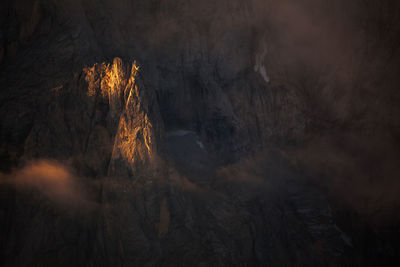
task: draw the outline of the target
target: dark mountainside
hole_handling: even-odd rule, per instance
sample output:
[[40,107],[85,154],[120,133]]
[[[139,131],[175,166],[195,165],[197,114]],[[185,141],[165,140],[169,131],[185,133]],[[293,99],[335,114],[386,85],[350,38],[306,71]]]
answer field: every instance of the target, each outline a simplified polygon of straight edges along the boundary
[[184,0],[4,0],[0,7],[0,266],[400,266],[400,182],[399,178],[400,154],[400,4],[395,0],[325,0],[206,0],[202,1]]

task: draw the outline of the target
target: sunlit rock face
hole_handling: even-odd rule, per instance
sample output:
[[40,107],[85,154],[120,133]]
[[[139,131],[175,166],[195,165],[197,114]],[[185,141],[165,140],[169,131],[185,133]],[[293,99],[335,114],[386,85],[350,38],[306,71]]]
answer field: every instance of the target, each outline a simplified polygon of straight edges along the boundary
[[[125,175],[133,174],[137,168],[139,168],[145,164],[151,163],[157,156],[157,142],[160,141],[160,137],[163,133],[161,117],[158,112],[158,106],[155,98],[154,92],[147,92],[146,89],[139,89],[135,81],[138,69],[135,62],[132,67],[130,75],[125,84],[123,79],[121,86],[124,86],[124,97],[121,90],[119,93],[112,93],[114,85],[112,82],[109,91],[111,100],[111,93],[114,99],[113,103],[118,103],[122,96],[122,108],[120,112],[118,126],[110,164],[109,175],[123,174],[120,166],[128,166]],[[114,77],[111,81],[116,78],[118,79],[119,75],[124,74],[122,68],[120,60],[114,60],[113,67],[113,73]],[[154,97],[151,100],[150,96]]]
[[55,88],[45,97],[50,101],[44,103],[34,120],[34,125],[25,142],[24,153],[24,159],[28,160],[32,158],[52,158],[76,161],[80,168],[94,176],[114,175],[132,177],[136,171],[151,163],[158,153],[158,148],[157,144],[163,133],[163,126],[154,97],[154,92],[149,88],[142,88],[135,79],[140,68],[135,63],[131,65],[123,63],[121,59],[115,58],[112,63],[97,63],[92,66],[86,67],[79,73],[75,74],[73,81]]

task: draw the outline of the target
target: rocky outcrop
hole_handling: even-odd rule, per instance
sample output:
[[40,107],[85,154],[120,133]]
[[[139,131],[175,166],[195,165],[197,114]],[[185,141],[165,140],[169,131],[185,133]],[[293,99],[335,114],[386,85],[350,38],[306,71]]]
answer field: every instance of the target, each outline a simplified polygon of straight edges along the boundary
[[29,160],[35,158],[52,158],[62,160],[70,160],[76,163],[77,167],[91,176],[98,176],[113,175],[132,177],[136,171],[151,163],[158,153],[157,143],[161,140],[163,132],[163,126],[154,97],[154,92],[146,92],[151,89],[140,88],[135,79],[140,68],[134,62],[130,68],[120,58],[115,58],[112,63],[99,63],[83,69],[82,73],[74,75],[72,82],[52,89],[46,97],[42,98],[43,104],[35,117],[32,129],[26,139],[24,149],[24,160]]
[[[143,166],[143,164],[148,164],[156,159],[158,152],[158,143],[161,139],[163,134],[163,123],[158,112],[158,105],[154,98],[154,91],[152,95],[144,90],[140,90],[135,82],[135,78],[137,74],[138,68],[134,62],[131,73],[127,81],[124,91],[126,95],[123,104],[122,114],[120,115],[110,164],[109,175],[116,175],[121,176],[121,171],[119,166],[129,166],[126,175],[132,174]],[[119,61],[114,62],[113,68],[118,68]],[[118,79],[118,74],[111,79]],[[153,98],[149,99],[150,94]]]
[[[44,180],[58,188],[41,184],[37,185],[32,181],[28,183],[37,187],[26,189],[13,183],[14,176],[10,176],[10,184],[4,184],[3,175],[0,185],[2,191],[1,222],[3,229],[1,264],[7,266],[14,266],[30,264],[32,254],[40,254],[51,247],[56,248],[57,252],[48,254],[34,264],[53,265],[55,261],[62,265],[112,265],[106,253],[114,254],[114,247],[123,239],[114,239],[119,236],[119,226],[126,230],[134,228],[135,233],[141,233],[140,217],[135,217],[129,202],[124,205],[124,201],[133,199],[127,193],[134,193],[141,188],[132,187],[136,183],[148,183],[158,170],[165,168],[158,155],[162,153],[163,125],[154,92],[145,86],[138,77],[139,67],[136,63],[126,64],[118,57],[111,62],[96,63],[71,74],[64,84],[61,79],[57,86],[32,95],[33,105],[24,106],[30,113],[30,121],[16,113],[4,114],[10,125],[23,125],[24,136],[18,136],[20,128],[2,129],[3,136],[12,135],[8,138],[24,138],[24,143],[14,142],[15,146],[21,154],[13,156],[19,158],[17,164],[21,166],[36,159],[52,159],[69,166],[61,169],[63,176],[57,178],[59,165],[46,164],[38,166],[42,173],[48,173],[53,180]],[[163,200],[162,204],[155,202],[150,205],[161,205],[163,215],[159,225],[160,236],[168,232],[167,201]],[[78,204],[68,205],[47,197],[46,189],[54,191],[49,193],[57,196],[58,192],[62,192],[63,202]],[[156,211],[143,217],[155,227],[153,220],[159,215]],[[12,145],[6,142],[2,144],[4,158],[10,157],[11,151],[6,147]],[[127,215],[122,222],[114,218],[115,210]],[[79,244],[72,246],[65,244],[80,235]],[[15,101],[11,110],[21,108],[26,102]],[[40,174],[27,177],[22,173],[21,180],[38,177],[41,182]],[[95,254],[91,259],[85,259],[85,250]],[[124,255],[116,254],[115,262],[122,262]],[[65,176],[75,181],[56,182]],[[73,183],[74,189],[63,188],[65,184]],[[158,190],[152,188],[148,193],[157,195]],[[56,230],[42,231],[36,227],[43,227]],[[80,193],[75,195],[75,185]],[[122,195],[115,200],[114,194]],[[70,166],[74,174],[68,173]],[[139,199],[140,204],[146,203]],[[65,235],[59,235],[65,230]],[[132,223],[128,228],[127,222]],[[24,97],[18,94],[19,99]]]

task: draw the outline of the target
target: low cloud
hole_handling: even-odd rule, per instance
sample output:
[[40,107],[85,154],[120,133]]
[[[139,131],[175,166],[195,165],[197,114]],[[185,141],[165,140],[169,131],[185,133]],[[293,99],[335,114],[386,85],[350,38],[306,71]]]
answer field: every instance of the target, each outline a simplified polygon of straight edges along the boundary
[[49,200],[58,206],[83,209],[93,208],[93,203],[89,201],[82,186],[78,183],[78,177],[74,175],[72,170],[59,162],[47,160],[40,160],[31,162],[20,169],[18,169],[7,175],[1,174],[1,183],[4,184],[14,185],[18,190],[29,189],[38,191]]

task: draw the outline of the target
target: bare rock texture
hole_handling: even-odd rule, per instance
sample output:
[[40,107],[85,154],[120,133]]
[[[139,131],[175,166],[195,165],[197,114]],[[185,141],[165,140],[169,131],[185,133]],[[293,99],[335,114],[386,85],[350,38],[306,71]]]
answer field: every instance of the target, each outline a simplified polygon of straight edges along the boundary
[[[386,232],[374,232],[355,210],[332,205],[330,190],[308,182],[308,175],[319,178],[334,177],[334,185],[351,187],[355,174],[381,175],[371,163],[387,150],[393,158],[384,173],[391,177],[398,158],[398,99],[396,69],[398,56],[396,44],[388,55],[375,43],[365,45],[365,49],[335,51],[335,38],[326,39],[325,29],[313,24],[294,1],[190,0],[102,0],[6,0],[0,7],[0,266],[358,266],[389,265],[396,259],[398,224]],[[44,189],[59,189],[57,174],[60,168],[72,182],[74,196],[54,199]],[[366,15],[366,29],[355,34],[373,38],[375,21],[381,22],[385,30],[398,21]],[[374,74],[373,68],[346,68],[353,63],[348,58],[371,62],[371,66],[388,71]],[[316,145],[316,137],[332,137],[329,146],[322,142],[320,150],[300,150],[309,143]],[[293,155],[272,149],[300,143]],[[379,153],[361,149],[364,145],[378,139]],[[36,181],[22,186],[15,182],[22,174]],[[39,161],[39,166],[51,166],[33,175],[25,175]],[[358,172],[357,166],[368,163],[368,170]],[[296,43],[287,43],[289,34],[294,34]],[[312,12],[314,1],[307,0],[306,5]],[[336,22],[326,27],[335,33]],[[396,31],[384,41],[393,42]],[[332,58],[342,64],[330,66]],[[44,171],[52,179],[41,179]],[[342,176],[341,166],[350,171]],[[372,248],[363,246],[373,240]],[[384,103],[388,109],[379,109]]]
[[[4,22],[4,29],[14,29],[17,35],[4,31],[4,41],[11,42],[18,35],[28,35],[25,46],[18,45],[19,53],[12,57],[8,56],[2,60],[5,65],[14,61],[43,73],[44,77],[51,77],[39,86],[56,88],[62,84],[57,76],[64,76],[66,80],[85,67],[118,56],[130,62],[136,60],[141,67],[140,77],[147,86],[156,92],[162,118],[167,129],[188,128],[201,134],[203,141],[208,143],[219,156],[222,162],[231,161],[252,151],[260,150],[266,143],[280,139],[284,142],[297,139],[304,128],[304,120],[299,110],[284,108],[297,106],[295,95],[282,87],[268,85],[261,74],[254,70],[256,58],[259,65],[261,61],[259,55],[264,49],[261,44],[266,31],[258,26],[263,20],[255,9],[258,5],[244,4],[239,1],[223,1],[216,3],[153,1],[142,3],[135,1],[104,1],[100,3],[88,0],[76,0],[60,1],[42,0],[26,5],[23,9],[32,28],[28,34],[24,34],[26,26],[21,22],[15,22],[15,27]],[[25,88],[31,83],[40,84],[41,77],[24,77],[19,87]],[[18,7],[11,3],[4,9],[9,17],[13,17],[14,12],[18,12]],[[7,66],[4,70],[12,72],[12,66]],[[12,75],[7,75],[7,81],[13,81]],[[49,62],[54,62],[48,72]]]
[[[135,80],[139,68],[134,62],[130,68],[123,64],[121,59],[115,58],[112,63],[101,63],[83,69],[81,73],[75,75],[72,81],[65,85],[61,85],[51,90],[40,109],[34,120],[33,126],[25,141],[24,152],[24,159],[28,160],[36,158],[50,158],[62,160],[74,160],[91,176],[117,175],[122,176],[132,176],[135,170],[151,162],[158,152],[157,141],[162,139],[163,127],[154,97],[154,93],[139,88]],[[153,117],[157,119],[153,123]]]

